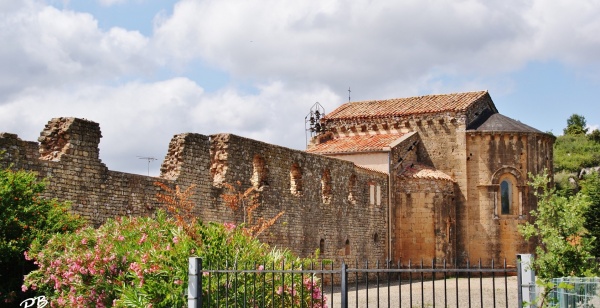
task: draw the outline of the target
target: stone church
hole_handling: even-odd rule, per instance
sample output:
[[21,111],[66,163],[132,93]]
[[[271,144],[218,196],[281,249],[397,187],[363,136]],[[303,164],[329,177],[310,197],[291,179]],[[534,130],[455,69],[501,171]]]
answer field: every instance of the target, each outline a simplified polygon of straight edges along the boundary
[[46,196],[72,202],[72,211],[82,215],[96,226],[113,217],[126,215],[151,216],[161,205],[154,197],[160,190],[156,182],[172,187],[193,188],[194,213],[204,221],[240,222],[243,217],[224,206],[224,183],[240,183],[242,191],[252,187],[258,192],[261,205],[255,216],[269,218],[283,212],[278,222],[259,237],[265,242],[278,247],[286,247],[301,256],[309,256],[319,249],[321,257],[329,259],[385,261],[446,259],[452,264],[476,259],[515,262],[515,254],[533,252],[533,243],[524,241],[517,231],[518,226],[531,220],[530,211],[536,207],[536,201],[527,183],[528,173],[539,174],[545,169],[551,170],[554,137],[500,114],[487,91],[347,103],[327,114],[313,118],[311,124],[314,134],[306,151],[290,149],[230,134],[203,135],[196,133],[184,133],[173,136],[158,178],[109,170],[100,158],[99,143],[102,136],[99,124],[89,120],[66,117],[50,119],[37,141],[25,141],[10,133],[0,133],[0,167],[30,170],[47,179]]
[[516,253],[532,252],[531,243],[524,241],[518,232],[518,226],[531,219],[529,214],[536,206],[535,198],[527,184],[528,173],[539,174],[545,169],[552,171],[553,145],[554,137],[499,113],[487,91],[346,103],[321,118],[318,134],[312,138],[307,152],[334,157],[352,162],[359,166],[380,171],[389,175],[389,190],[384,197],[390,200],[388,216],[390,254],[397,258],[410,259],[432,258],[454,260],[475,259],[513,259]]

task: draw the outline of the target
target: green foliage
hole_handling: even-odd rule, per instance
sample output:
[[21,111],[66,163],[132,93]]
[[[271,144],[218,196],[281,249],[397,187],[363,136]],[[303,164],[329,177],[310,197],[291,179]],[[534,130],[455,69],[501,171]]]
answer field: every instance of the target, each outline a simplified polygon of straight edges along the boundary
[[[225,265],[261,265],[263,270],[267,264],[299,264],[301,260],[294,257],[287,251],[270,250],[268,246],[243,233],[241,227],[228,223],[224,224],[195,222],[193,227],[185,228],[176,219],[168,218],[165,212],[158,211],[155,218],[120,218],[108,221],[98,229],[86,228],[74,233],[54,236],[45,246],[35,242],[29,255],[38,261],[40,269],[26,276],[25,287],[39,289],[55,307],[99,307],[104,306],[127,307],[185,307],[186,301],[188,259],[191,255],[201,257],[205,266],[225,267]],[[203,277],[203,284],[211,287],[211,293],[222,291],[220,299],[211,297],[211,307],[219,307],[226,294],[240,306],[244,306],[242,301],[247,300],[246,305],[253,306],[243,294],[249,294],[251,288],[261,288],[272,277],[250,280],[253,275],[245,275],[233,285],[225,275]],[[309,294],[319,289],[304,284],[300,276],[296,275],[293,280],[289,277],[282,280],[286,286],[295,286],[298,291],[304,285],[304,305],[308,306]],[[284,301],[292,301],[292,296],[282,291]],[[272,288],[265,288],[267,293],[280,291]]]
[[595,129],[588,135],[588,139],[596,143],[600,143],[600,130],[596,129]]
[[586,127],[586,121],[584,116],[576,114],[572,114],[567,121],[567,126],[563,131],[565,135],[584,135],[586,134],[588,130]]
[[567,197],[556,194],[555,190],[549,187],[548,176],[545,171],[542,175],[534,176],[530,174],[531,180],[530,184],[538,201],[537,210],[530,212],[535,219],[533,224],[527,223],[518,230],[527,239],[534,237],[539,241],[536,250],[536,257],[532,264],[540,280],[547,281],[551,278],[569,276],[588,276],[597,274],[596,262],[588,262],[593,257],[591,251],[594,238],[588,235],[585,225],[586,212],[590,205],[589,199],[583,194]]
[[39,197],[45,188],[45,183],[38,180],[34,173],[23,171],[13,171],[9,169],[2,169],[0,173],[0,230],[0,302],[7,303],[16,301],[25,297],[21,290],[24,275],[36,267],[33,263],[25,259],[24,253],[32,242],[45,243],[53,234],[73,231],[81,227],[85,223],[82,219],[68,213],[69,204],[60,203],[55,200],[50,200]]
[[592,167],[600,165],[600,144],[591,140],[585,135],[565,135],[557,137],[554,146],[554,168],[555,172],[565,171],[572,172],[577,172],[582,168]]
[[[589,232],[589,234],[597,239],[600,239],[600,173],[594,172],[584,177],[584,179],[581,183],[581,193],[587,195],[591,203],[589,208],[585,215],[586,219],[585,227]],[[600,240],[595,240],[593,244],[592,254],[596,257],[600,257]]]

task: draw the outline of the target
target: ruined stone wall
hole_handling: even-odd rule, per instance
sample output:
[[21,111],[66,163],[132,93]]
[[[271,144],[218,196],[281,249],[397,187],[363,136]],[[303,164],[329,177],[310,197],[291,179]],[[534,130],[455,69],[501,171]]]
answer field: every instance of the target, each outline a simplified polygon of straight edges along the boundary
[[353,163],[329,157],[314,155],[228,134],[212,136],[211,158],[213,162],[211,168],[217,186],[223,182],[230,183],[240,181],[244,190],[253,185],[259,192],[262,205],[259,209],[259,215],[266,218],[272,217],[281,211],[285,213],[263,238],[267,242],[288,247],[294,247],[295,251],[304,256],[309,255],[320,249],[324,258],[353,260],[357,258],[364,260],[381,260],[385,259],[387,232],[386,228],[387,208],[387,174],[356,167]]
[[[491,133],[469,132],[467,137],[468,145],[468,175],[471,180],[468,190],[468,201],[463,223],[464,229],[465,255],[473,259],[483,258],[487,259],[491,257],[500,262],[506,257],[508,263],[514,265],[516,253],[533,253],[533,243],[524,241],[516,228],[528,221],[532,223],[532,218],[529,214],[535,207],[536,201],[532,192],[527,185],[527,173],[540,174],[544,168],[552,171],[553,143],[553,137],[544,134],[526,133]],[[505,178],[512,184],[510,198],[511,202],[510,212],[503,214],[501,207],[500,184]]]
[[454,183],[446,180],[415,178],[405,178],[397,182],[394,190],[397,197],[394,214],[396,223],[394,230],[396,242],[394,255],[396,259],[405,261],[410,260],[417,261],[422,259],[427,260],[434,258],[440,263],[445,258],[451,265],[454,261],[454,255],[456,239],[455,220]]
[[222,195],[227,192],[222,183],[234,184],[239,181],[243,190],[253,185],[260,194],[261,205],[256,213],[257,217],[271,218],[281,211],[286,212],[274,226],[260,238],[275,246],[288,248],[302,256],[312,255],[320,247],[324,258],[353,260],[384,260],[386,256],[386,240],[388,236],[386,225],[388,199],[387,174],[357,167],[352,163],[268,144],[228,134],[205,136],[198,134],[181,134],[173,137],[161,169],[161,177],[151,177],[108,170],[99,158],[98,142],[101,136],[98,123],[74,118],[58,118],[50,121],[41,135],[39,144],[21,140],[15,134],[0,133],[0,151],[7,151],[0,161],[0,166],[34,171],[49,180],[45,196],[72,201],[72,210],[87,218],[95,225],[103,223],[107,218],[128,215],[138,216],[152,215],[159,206],[155,197],[160,190],[154,183],[158,181],[174,188],[177,184],[182,190],[194,185],[192,200],[196,202],[195,212],[204,221],[232,222],[241,223],[244,219],[223,205]]
[[109,217],[128,215],[151,215],[158,206],[154,196],[158,190],[152,183],[158,179],[108,170],[98,157],[98,145],[101,134],[98,124],[90,121],[72,118],[57,118],[49,121],[39,139],[40,144],[24,141],[13,134],[0,134],[0,151],[5,150],[6,152],[0,163],[3,168],[11,164],[13,169],[22,169],[37,172],[40,177],[47,179],[48,184],[44,197],[51,198],[56,198],[62,201],[71,201],[73,210],[90,221],[93,225],[99,225]]

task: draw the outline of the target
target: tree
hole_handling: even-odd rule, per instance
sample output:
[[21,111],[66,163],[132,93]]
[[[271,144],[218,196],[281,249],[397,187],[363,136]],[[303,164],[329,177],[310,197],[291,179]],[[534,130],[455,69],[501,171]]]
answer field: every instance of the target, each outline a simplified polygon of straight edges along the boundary
[[588,139],[596,143],[600,143],[600,130],[596,129],[595,129],[588,135]]
[[583,181],[581,181],[581,193],[586,195],[589,197],[591,204],[586,214],[586,219],[585,226],[589,232],[589,235],[595,237],[597,240],[592,243],[593,247],[591,253],[596,257],[600,257],[600,233],[600,173],[595,172],[586,176]]
[[590,235],[585,227],[587,211],[591,203],[586,195],[582,194],[567,197],[556,194],[555,189],[550,187],[549,178],[545,170],[542,175],[534,176],[530,174],[531,180],[530,184],[538,201],[536,210],[530,213],[535,219],[534,223],[527,223],[518,230],[526,239],[537,238],[536,257],[533,266],[539,278],[547,282],[550,278],[569,276],[589,276],[596,273],[596,263],[588,261],[593,257],[591,253],[594,238]]
[[21,291],[23,276],[36,268],[33,262],[25,259],[25,252],[34,240],[44,243],[55,233],[63,233],[76,230],[84,225],[84,221],[68,212],[68,204],[39,197],[45,188],[45,182],[39,181],[34,173],[23,171],[13,171],[9,169],[0,170],[0,303],[13,303],[30,296]]
[[567,126],[564,130],[564,134],[567,135],[584,135],[588,132],[588,128],[586,128],[586,121],[584,116],[576,114],[572,114],[567,121]]

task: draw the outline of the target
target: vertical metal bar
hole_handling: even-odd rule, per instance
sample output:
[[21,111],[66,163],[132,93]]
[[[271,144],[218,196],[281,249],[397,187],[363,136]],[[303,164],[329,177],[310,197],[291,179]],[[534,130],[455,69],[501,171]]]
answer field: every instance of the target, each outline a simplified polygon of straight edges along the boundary
[[[401,283],[402,285],[401,279],[402,281],[402,272],[399,271],[398,274],[398,285],[399,301],[398,301],[400,306],[401,304],[402,300]],[[402,265],[401,264],[401,259],[399,259],[398,264],[398,269],[400,270]]]
[[479,262],[480,278],[480,307],[483,307],[483,282],[482,280],[483,276],[483,272],[481,270],[481,258],[479,258]]
[[294,267],[294,263],[292,260],[291,267],[291,294],[290,292],[291,298],[291,307],[293,307],[294,299],[294,278],[293,280],[294,275],[293,273]]
[[330,278],[331,276],[330,284],[331,290],[330,297],[332,300],[332,305],[331,305],[333,308],[333,303],[334,285],[334,273],[333,275],[334,265],[332,261],[331,266],[331,271]]
[[[219,304],[220,300],[220,296],[219,283],[221,275],[221,273],[217,271],[217,277],[216,286],[216,290],[217,294],[216,303]],[[217,266],[217,268],[219,267],[221,266]]]
[[281,287],[282,291],[280,295],[281,295],[281,307],[285,307],[285,301],[284,293],[285,295],[284,284],[285,278],[284,274],[285,264],[285,260],[282,260],[281,265]]
[[377,289],[376,293],[377,301],[377,307],[379,308],[380,296],[380,287],[379,270],[380,265],[378,259],[376,262],[376,270],[377,268],[376,275],[376,279]]
[[[458,308],[459,306],[459,287],[458,289],[459,282],[458,284],[459,271],[455,272],[455,283],[456,289],[455,287],[456,299],[456,307]],[[455,269],[458,269],[458,259],[456,259],[455,264]]]
[[[519,307],[522,307],[523,299],[523,278],[521,273],[522,271],[521,266],[522,268],[521,260],[517,259],[517,289],[519,290],[517,294],[517,297],[519,301]],[[507,294],[506,296],[508,299],[508,289],[506,279],[506,258],[504,258],[504,293]]]
[[[369,291],[369,279],[368,272],[366,272],[366,287],[365,291],[366,297],[365,296],[366,300],[367,306],[369,301],[369,299],[368,301]],[[369,267],[368,264],[368,260],[367,259],[365,263],[365,267],[368,271]]]
[[340,293],[341,299],[341,307],[344,308],[348,308],[348,283],[347,270],[347,266],[344,261],[343,263],[342,261],[341,268],[341,295]]
[[267,265],[269,265],[265,262],[264,266],[263,264],[263,272],[260,273],[262,280],[262,290],[261,303],[262,303],[261,307],[263,308],[265,307],[267,298],[266,297],[266,274],[264,271],[265,270],[267,269]]
[[390,292],[391,294],[390,285],[390,271],[389,273],[390,266],[390,262],[392,262],[388,259],[386,259],[386,268],[388,269],[387,276],[387,307],[390,307]]
[[[356,271],[355,274],[355,306],[358,307],[358,299],[359,299],[358,295],[359,285],[358,280],[359,274],[358,276],[358,271]],[[357,270],[359,268],[358,262],[358,258],[356,258],[355,261],[355,266]]]
[[467,259],[467,273],[468,291],[468,307],[471,308],[471,272],[469,271],[470,267],[470,259]]
[[496,300],[495,283],[495,272],[493,271],[495,268],[495,266],[494,259],[492,259],[491,267],[492,269],[492,284],[493,306],[495,308],[496,306]]
[[[314,274],[311,274],[310,279],[311,287],[310,294],[311,302],[311,306],[309,307],[314,307],[314,287],[315,289],[314,282]],[[312,260],[311,263],[310,269],[313,270],[314,270],[314,263]]]
[[[201,294],[201,279],[199,279],[198,274],[202,270],[201,259],[194,257],[189,257],[188,276],[188,307],[192,308],[196,308],[201,307],[201,303],[202,299],[197,295]],[[200,287],[200,292],[198,291]]]
[[[206,300],[209,304],[211,299],[212,279],[212,273],[209,272],[208,275],[208,279],[207,294],[207,298]],[[211,269],[211,267],[210,262],[207,267],[207,269]]]
[[271,299],[271,303],[272,307],[275,307],[275,261],[272,261],[272,271],[273,269],[272,276],[272,288]]
[[409,286],[410,302],[409,306],[411,307],[413,306],[412,285],[412,273],[411,269],[412,261],[413,260],[409,259],[408,270],[409,268]]
[[234,307],[237,307],[238,300],[237,295],[238,297],[238,266],[237,262],[238,261],[234,262],[234,289],[233,287],[234,293]]
[[[324,301],[324,283],[323,285],[324,278],[324,272],[323,274],[324,267],[323,260],[321,260],[321,280],[322,284],[321,297],[321,303],[325,302]],[[333,307],[333,300],[331,306]]]
[[300,268],[301,273],[300,288],[300,306],[301,308],[303,307],[304,291],[304,265],[303,261],[301,261]]
[[433,308],[435,308],[435,288],[435,258],[432,258],[432,292],[433,304]]
[[424,280],[423,263],[423,259],[421,259],[421,263],[420,267],[421,271],[421,307],[424,308]]
[[[226,277],[225,294],[225,306],[228,307],[229,301],[229,287],[230,281],[229,276],[229,272],[226,272]],[[228,270],[228,263],[226,260],[226,264],[225,269]]]
[[446,270],[447,266],[447,262],[445,258],[443,261],[444,275],[444,307],[448,307],[447,302],[447,274]]

